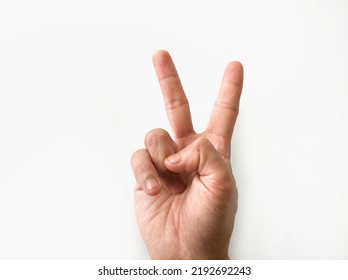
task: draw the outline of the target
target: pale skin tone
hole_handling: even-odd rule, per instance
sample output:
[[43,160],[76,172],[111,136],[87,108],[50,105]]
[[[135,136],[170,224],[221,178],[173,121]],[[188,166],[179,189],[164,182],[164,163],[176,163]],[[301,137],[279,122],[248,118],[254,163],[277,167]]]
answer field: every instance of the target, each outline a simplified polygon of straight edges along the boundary
[[174,140],[166,130],[154,129],[145,136],[145,148],[137,151],[132,156],[131,163],[136,180],[135,195],[135,203],[137,218],[142,236],[152,259],[229,259],[228,251],[230,239],[232,234],[237,207],[237,190],[230,163],[232,135],[238,113],[243,81],[243,67],[238,61],[230,62],[226,67],[222,80],[220,90],[212,111],[210,120],[205,131],[198,133],[194,131],[188,102],[172,59],[168,52],[162,50],[156,52],[153,57],[153,63],[159,82],[168,118],[174,135]]

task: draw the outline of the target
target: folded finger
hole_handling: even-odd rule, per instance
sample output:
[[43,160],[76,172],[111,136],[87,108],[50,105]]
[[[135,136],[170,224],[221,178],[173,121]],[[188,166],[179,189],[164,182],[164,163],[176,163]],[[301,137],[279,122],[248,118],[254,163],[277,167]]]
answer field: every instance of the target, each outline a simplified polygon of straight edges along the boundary
[[149,153],[153,163],[155,167],[158,171],[160,173],[167,171],[166,166],[165,168],[164,162],[165,158],[172,154],[176,152],[176,144],[170,136],[168,132],[162,129],[158,128],[152,130],[148,132],[145,138],[145,146]]
[[153,165],[157,171],[159,176],[162,180],[163,186],[175,194],[178,194],[183,192],[185,188],[184,181],[181,175],[173,173],[166,168],[165,163],[165,159],[170,155],[176,153],[177,149],[176,144],[170,136],[168,132],[162,129],[154,129],[147,134],[145,138],[145,145],[148,152],[152,161]]
[[146,149],[140,149],[134,153],[131,159],[131,164],[133,171],[135,177],[137,182],[141,187],[144,191],[150,195],[157,195],[161,190],[161,181],[157,172],[152,162],[150,155]]

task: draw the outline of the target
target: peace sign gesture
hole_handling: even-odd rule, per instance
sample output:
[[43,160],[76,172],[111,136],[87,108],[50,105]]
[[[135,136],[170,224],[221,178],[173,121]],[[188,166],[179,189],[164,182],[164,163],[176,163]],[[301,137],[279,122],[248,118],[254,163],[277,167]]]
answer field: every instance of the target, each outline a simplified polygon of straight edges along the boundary
[[237,117],[243,81],[243,68],[239,62],[232,62],[227,65],[222,81],[221,88],[211,114],[211,118],[205,131],[201,133],[196,133],[193,128],[188,102],[173,62],[168,52],[164,51],[157,51],[153,57],[153,62],[160,85],[168,118],[175,137],[173,140],[165,130],[155,129],[149,132],[145,138],[145,149],[138,150],[133,154],[131,162],[136,181],[135,196],[135,203],[138,222],[142,235],[151,257],[155,259],[228,259],[228,247],[233,228],[237,205],[237,191],[230,164],[230,146],[233,130]]

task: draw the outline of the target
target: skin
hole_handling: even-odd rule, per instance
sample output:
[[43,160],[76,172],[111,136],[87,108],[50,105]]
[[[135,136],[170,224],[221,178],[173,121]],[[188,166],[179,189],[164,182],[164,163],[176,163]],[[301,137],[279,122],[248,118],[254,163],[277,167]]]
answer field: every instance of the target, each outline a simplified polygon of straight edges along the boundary
[[175,139],[171,138],[167,131],[160,129],[151,130],[145,137],[145,148],[137,151],[132,155],[131,164],[136,179],[135,196],[135,203],[137,218],[142,236],[152,259],[229,259],[228,252],[229,244],[233,229],[237,206],[237,190],[231,167],[230,156],[232,133],[237,118],[243,82],[243,68],[241,63],[235,61],[228,64],[224,73],[220,90],[212,111],[210,120],[205,130],[201,133],[196,133],[193,128],[188,102],[172,59],[168,52],[161,50],[153,54],[153,63],[160,85],[167,114]]

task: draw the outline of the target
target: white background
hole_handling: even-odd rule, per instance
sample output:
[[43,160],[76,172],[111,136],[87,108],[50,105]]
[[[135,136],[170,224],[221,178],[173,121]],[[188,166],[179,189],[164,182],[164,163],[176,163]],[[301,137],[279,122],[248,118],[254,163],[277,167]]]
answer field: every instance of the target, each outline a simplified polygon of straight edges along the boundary
[[148,130],[158,127],[169,129],[160,92],[151,62],[153,51],[166,48],[174,58],[190,103],[196,131],[204,129],[217,93],[225,65],[231,60],[241,60],[245,69],[245,82],[239,117],[233,138],[232,163],[239,190],[239,209],[230,248],[230,257],[240,259],[348,259],[348,0],[253,1],[10,1],[0,1],[0,259],[143,259],[149,258],[136,225],[133,204],[133,177],[129,162],[132,153],[143,145],[143,138]]

